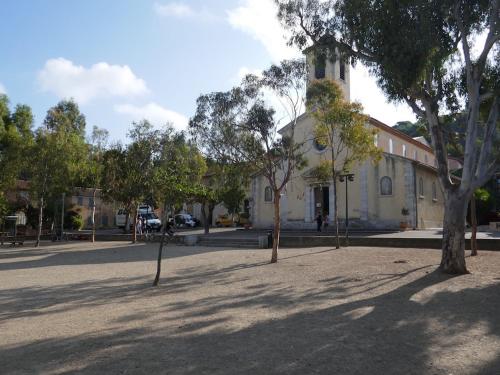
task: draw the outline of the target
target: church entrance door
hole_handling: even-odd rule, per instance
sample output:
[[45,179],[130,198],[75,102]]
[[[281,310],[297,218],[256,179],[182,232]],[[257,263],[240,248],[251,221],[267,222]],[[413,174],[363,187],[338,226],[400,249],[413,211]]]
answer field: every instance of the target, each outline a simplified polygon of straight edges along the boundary
[[315,204],[314,213],[314,217],[317,217],[318,214],[325,215],[329,215],[329,186],[318,186],[314,188],[314,206]]

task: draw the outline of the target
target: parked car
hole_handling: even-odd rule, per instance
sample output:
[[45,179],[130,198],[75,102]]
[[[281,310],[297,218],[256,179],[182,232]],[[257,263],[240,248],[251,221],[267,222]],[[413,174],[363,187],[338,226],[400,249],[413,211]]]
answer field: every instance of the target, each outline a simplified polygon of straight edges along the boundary
[[233,218],[226,214],[222,214],[224,215],[219,215],[216,220],[215,223],[216,226],[230,227],[233,226],[234,222],[233,223]]
[[145,221],[145,226],[146,230],[151,231],[160,231],[162,226],[161,220],[158,217],[154,212],[149,212],[151,213],[141,213],[140,212],[139,217],[142,221],[143,218]]
[[238,214],[237,225],[241,226],[245,226],[250,224],[250,214],[245,212],[242,212]]
[[[152,207],[145,205],[141,205],[138,209],[138,213],[139,217],[143,217],[146,221],[146,229],[151,230],[155,230],[159,231],[162,225],[161,221],[158,217],[153,211]],[[118,228],[124,228],[126,224],[127,210],[123,209],[119,209],[115,217],[115,223]],[[130,215],[129,220],[129,225],[132,229],[134,224],[134,219],[133,215]]]
[[196,223],[193,218],[190,214],[176,214],[174,218],[175,225],[179,227],[190,227],[192,228],[196,226]]
[[148,205],[139,205],[138,209],[138,213],[141,214],[146,213],[150,213],[154,212],[154,208]]

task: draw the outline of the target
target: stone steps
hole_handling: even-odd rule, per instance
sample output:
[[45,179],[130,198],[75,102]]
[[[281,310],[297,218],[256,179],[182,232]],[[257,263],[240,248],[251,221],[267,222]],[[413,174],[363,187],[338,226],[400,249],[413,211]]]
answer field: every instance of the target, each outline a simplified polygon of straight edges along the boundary
[[205,237],[200,237],[196,244],[197,246],[220,247],[225,247],[248,248],[259,248],[259,244],[257,239],[247,238],[242,238],[220,237],[212,237],[209,236]]

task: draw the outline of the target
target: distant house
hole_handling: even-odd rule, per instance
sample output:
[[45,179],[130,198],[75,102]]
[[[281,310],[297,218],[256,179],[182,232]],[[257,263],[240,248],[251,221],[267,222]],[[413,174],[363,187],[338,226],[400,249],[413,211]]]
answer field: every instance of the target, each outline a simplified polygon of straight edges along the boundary
[[[84,224],[84,228],[91,228],[91,220],[93,199],[92,194],[93,189],[77,187],[73,189],[72,193],[65,196],[65,211],[76,210],[82,216]],[[26,224],[26,210],[29,205],[37,208],[38,202],[30,200],[29,181],[23,180],[17,180],[15,188],[8,191],[6,195],[8,202],[18,207],[17,211],[12,213],[18,215],[18,224]],[[97,228],[107,228],[115,226],[115,214],[117,210],[116,204],[104,201],[101,197],[100,190],[97,190],[96,197],[96,214],[95,219]],[[56,215],[56,221],[60,219],[60,215]]]
[[[65,198],[65,205],[67,210],[71,208],[77,210],[82,217],[84,224],[84,228],[91,229],[92,224],[93,189],[77,187],[73,190],[73,194]],[[95,218],[96,228],[106,228],[115,227],[115,215],[119,207],[114,203],[104,201],[101,197],[101,191],[98,189],[96,193],[95,203],[96,207]]]

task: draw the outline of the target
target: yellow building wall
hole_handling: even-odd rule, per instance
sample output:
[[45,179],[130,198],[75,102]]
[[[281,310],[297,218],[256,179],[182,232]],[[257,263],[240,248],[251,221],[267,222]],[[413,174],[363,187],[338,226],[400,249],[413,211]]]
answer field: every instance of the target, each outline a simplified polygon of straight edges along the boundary
[[[374,141],[384,152],[382,159],[376,165],[369,161],[353,166],[350,172],[355,174],[353,182],[348,182],[348,196],[350,227],[399,228],[400,221],[409,221],[412,228],[428,228],[442,225],[443,200],[441,189],[437,185],[438,197],[435,202],[431,198],[415,199],[415,186],[418,178],[422,176],[430,195],[432,182],[437,183],[436,171],[432,167],[435,158],[426,145],[418,146],[407,139],[401,138],[390,132],[370,123],[366,125],[378,128],[378,135]],[[321,161],[330,159],[330,150],[319,151],[314,146],[314,118],[305,113],[299,120],[294,133],[295,141],[303,143],[303,151],[308,163],[304,170],[294,172],[292,179],[287,185],[281,201],[281,214],[283,227],[314,227],[314,214],[315,206],[313,190],[314,186],[328,186],[331,192],[333,188],[331,182],[319,182],[308,176],[307,171],[319,165]],[[252,183],[252,220],[255,227],[270,227],[273,223],[274,210],[272,202],[264,202],[264,192],[269,183],[263,176],[257,176]],[[340,225],[344,226],[346,199],[346,183],[337,182],[337,200]],[[385,176],[392,179],[392,195],[382,195],[380,189],[380,179]],[[333,222],[333,193],[330,194],[329,220]],[[405,217],[402,213],[403,208],[410,210],[410,215]]]
[[[417,207],[418,223],[419,229],[441,228],[443,224],[444,212],[444,195],[435,172],[424,168],[417,168]],[[422,179],[423,187],[423,191],[420,191],[420,179]],[[433,197],[433,183],[434,184],[436,193]]]

